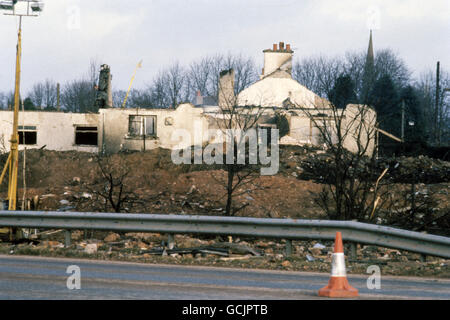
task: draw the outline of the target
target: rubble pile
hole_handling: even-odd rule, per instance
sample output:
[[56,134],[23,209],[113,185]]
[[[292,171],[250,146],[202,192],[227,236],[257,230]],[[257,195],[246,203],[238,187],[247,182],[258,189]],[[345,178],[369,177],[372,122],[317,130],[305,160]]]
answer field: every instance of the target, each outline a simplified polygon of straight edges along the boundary
[[[381,158],[373,162],[368,158],[361,159],[357,168],[351,156],[344,157],[345,166],[350,172],[349,176],[354,176],[360,179],[369,179],[374,182],[387,167],[388,169],[384,179],[392,183],[424,183],[429,184],[433,183],[450,182],[450,162],[422,156],[414,157]],[[309,155],[301,161],[301,167],[304,171],[299,175],[299,179],[312,180],[322,183],[332,183],[337,169],[334,161],[332,155],[325,153],[318,153],[317,152]]]
[[351,153],[344,151],[344,154],[338,164],[334,159],[332,155],[324,151],[310,154],[304,159],[301,162],[301,167],[303,170],[298,178],[305,180],[312,180],[317,182],[330,184],[334,182],[337,178],[336,174],[339,172],[343,173],[342,168],[346,170],[345,175],[348,179],[350,177],[364,180],[375,181],[384,169],[379,166],[376,162],[371,161],[367,158],[363,158],[355,160]]
[[392,181],[398,183],[426,183],[428,184],[433,183],[450,182],[450,162],[437,159],[433,159],[423,155],[416,157],[403,157],[383,159],[378,162],[378,168],[389,168],[388,174]]

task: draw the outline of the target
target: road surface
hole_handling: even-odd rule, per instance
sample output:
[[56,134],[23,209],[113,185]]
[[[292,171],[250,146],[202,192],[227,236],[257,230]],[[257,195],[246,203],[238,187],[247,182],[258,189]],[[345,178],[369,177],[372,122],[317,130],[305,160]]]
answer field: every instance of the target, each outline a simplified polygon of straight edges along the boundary
[[[317,291],[328,283],[329,274],[277,271],[255,270],[185,266],[163,265],[71,259],[0,255],[0,299],[170,299],[198,300],[209,299],[245,300],[258,299],[322,299],[317,296]],[[366,283],[369,275],[348,275],[349,282],[360,291],[360,299],[450,299],[450,280],[426,279],[418,278],[381,276],[381,289],[369,290]],[[80,269],[81,289],[68,290],[66,282],[71,273],[65,273],[70,265],[77,265]]]

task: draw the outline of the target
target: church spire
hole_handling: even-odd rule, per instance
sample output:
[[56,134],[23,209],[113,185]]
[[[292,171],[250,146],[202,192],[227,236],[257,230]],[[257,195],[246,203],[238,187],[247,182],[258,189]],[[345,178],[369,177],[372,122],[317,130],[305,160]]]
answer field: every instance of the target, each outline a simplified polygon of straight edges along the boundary
[[373,49],[372,34],[372,30],[370,30],[370,36],[368,50],[366,60],[366,68],[374,65],[374,54]]
[[370,101],[370,95],[371,89],[373,85],[375,76],[374,64],[374,55],[372,37],[372,30],[370,30],[370,34],[369,43],[364,70],[363,84],[362,91],[362,96],[360,97],[364,104],[365,103],[369,103]]

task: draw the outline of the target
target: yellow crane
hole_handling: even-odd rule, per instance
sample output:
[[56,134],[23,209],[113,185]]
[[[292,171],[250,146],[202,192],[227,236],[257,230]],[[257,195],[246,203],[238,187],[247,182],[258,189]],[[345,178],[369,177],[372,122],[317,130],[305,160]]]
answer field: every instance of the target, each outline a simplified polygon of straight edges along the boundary
[[126,95],[123,102],[122,107],[123,108],[125,108],[128,96],[130,91],[136,75],[138,69],[141,68],[142,68],[142,59],[137,65],[135,69],[129,85],[129,87],[126,93]]

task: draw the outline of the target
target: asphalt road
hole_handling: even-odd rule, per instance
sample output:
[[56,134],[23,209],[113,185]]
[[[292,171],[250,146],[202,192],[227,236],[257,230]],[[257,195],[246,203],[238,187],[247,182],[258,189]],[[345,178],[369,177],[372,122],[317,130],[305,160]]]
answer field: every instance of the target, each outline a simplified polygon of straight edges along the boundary
[[[245,300],[258,299],[320,299],[317,295],[317,291],[328,283],[329,274],[277,271],[254,270],[202,267],[145,264],[103,261],[17,256],[0,256],[0,299],[170,299],[198,300],[209,299]],[[349,282],[360,291],[360,299],[450,299],[450,280],[446,280],[381,276],[381,289],[369,290],[366,284],[368,276],[349,275]],[[70,275],[66,272],[69,265],[76,265],[80,268],[81,289],[68,290],[66,283]]]

